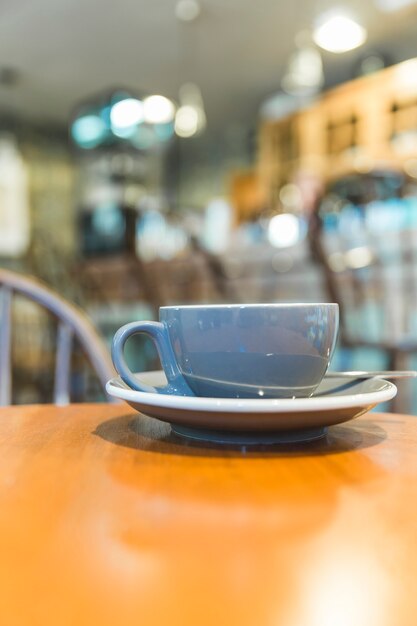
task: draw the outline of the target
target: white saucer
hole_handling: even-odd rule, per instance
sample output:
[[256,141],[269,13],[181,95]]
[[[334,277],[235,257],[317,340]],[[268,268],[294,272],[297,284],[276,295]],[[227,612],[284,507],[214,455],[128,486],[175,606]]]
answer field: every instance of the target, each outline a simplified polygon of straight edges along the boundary
[[[348,421],[364,413],[380,403],[391,399],[397,394],[397,388],[390,382],[380,379],[349,381],[339,378],[324,379],[316,391],[313,397],[292,399],[246,399],[189,397],[140,392],[131,389],[117,376],[107,383],[106,388],[109,395],[125,401],[138,411],[147,415],[170,423],[173,431],[182,436],[224,443],[236,443],[241,444],[309,441],[324,436],[328,426]],[[164,386],[166,382],[164,373],[160,371],[137,374],[142,382],[155,386]]]

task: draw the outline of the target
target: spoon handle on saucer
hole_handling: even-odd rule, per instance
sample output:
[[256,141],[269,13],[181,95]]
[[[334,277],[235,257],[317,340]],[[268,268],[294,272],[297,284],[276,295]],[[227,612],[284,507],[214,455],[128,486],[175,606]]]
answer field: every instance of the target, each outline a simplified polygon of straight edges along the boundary
[[417,377],[417,371],[412,370],[402,371],[386,371],[382,370],[380,371],[328,371],[325,376],[328,378],[384,378],[390,379],[403,378],[413,378]]

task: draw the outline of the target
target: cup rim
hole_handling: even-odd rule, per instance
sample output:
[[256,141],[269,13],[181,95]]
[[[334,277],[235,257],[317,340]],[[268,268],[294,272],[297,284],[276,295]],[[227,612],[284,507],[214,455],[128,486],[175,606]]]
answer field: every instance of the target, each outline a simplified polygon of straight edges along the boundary
[[322,306],[327,307],[339,307],[338,303],[330,302],[332,303],[324,302],[311,302],[301,303],[295,302],[297,303],[258,303],[236,304],[206,304],[166,305],[159,307],[159,310],[164,310],[171,309],[169,310],[190,309],[209,309],[207,308],[216,309],[225,309],[230,308],[234,309],[245,308],[285,308],[308,307],[318,307]]

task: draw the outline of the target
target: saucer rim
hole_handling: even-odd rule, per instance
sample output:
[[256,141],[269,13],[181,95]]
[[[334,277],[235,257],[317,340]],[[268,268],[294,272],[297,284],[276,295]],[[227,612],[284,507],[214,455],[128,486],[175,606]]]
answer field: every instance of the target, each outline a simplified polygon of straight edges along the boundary
[[[265,413],[283,411],[290,413],[296,413],[302,411],[333,410],[371,405],[376,405],[394,398],[397,393],[397,387],[391,382],[381,378],[371,380],[378,380],[382,386],[381,390],[341,395],[305,398],[263,399],[252,398],[248,399],[222,398],[212,398],[193,396],[165,395],[156,393],[137,391],[128,388],[119,376],[115,376],[106,383],[106,391],[111,396],[128,402],[141,403],[151,406],[181,409],[185,410],[216,411],[224,410],[228,412],[252,412]],[[163,374],[162,370],[137,373],[138,376],[143,375],[148,379]],[[346,379],[340,378],[341,383],[346,383]],[[331,378],[336,383],[338,379]]]

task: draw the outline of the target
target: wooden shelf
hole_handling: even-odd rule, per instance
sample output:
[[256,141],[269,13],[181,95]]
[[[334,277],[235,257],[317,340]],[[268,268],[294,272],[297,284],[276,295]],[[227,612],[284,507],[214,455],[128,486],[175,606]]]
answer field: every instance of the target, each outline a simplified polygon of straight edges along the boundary
[[385,167],[402,168],[406,160],[417,156],[417,58],[380,71],[368,77],[363,77],[342,85],[325,93],[312,105],[281,120],[264,122],[259,129],[257,172],[269,209],[278,210],[278,194],[282,185],[293,181],[300,171],[305,171],[316,176],[325,182],[348,173]]

